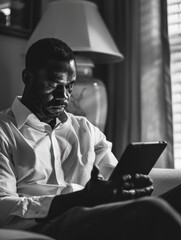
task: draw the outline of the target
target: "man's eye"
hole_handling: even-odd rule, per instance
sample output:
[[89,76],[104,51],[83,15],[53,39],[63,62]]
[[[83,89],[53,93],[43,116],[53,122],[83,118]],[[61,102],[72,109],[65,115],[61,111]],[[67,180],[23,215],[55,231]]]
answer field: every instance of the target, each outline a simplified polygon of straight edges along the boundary
[[49,93],[55,90],[56,89],[56,85],[53,83],[48,83],[44,84],[44,88],[43,86],[45,92],[48,93]]
[[74,86],[74,82],[71,83],[66,86],[66,87],[68,90],[72,90],[73,86]]

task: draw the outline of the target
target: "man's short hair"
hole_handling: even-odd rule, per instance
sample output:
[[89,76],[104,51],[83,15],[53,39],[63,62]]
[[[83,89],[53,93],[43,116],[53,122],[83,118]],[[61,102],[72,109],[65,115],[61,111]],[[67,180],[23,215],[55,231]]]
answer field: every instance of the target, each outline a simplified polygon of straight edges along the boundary
[[33,71],[39,69],[44,66],[47,60],[52,59],[60,61],[66,61],[75,60],[75,57],[73,52],[69,46],[64,42],[59,39],[53,38],[44,38],[37,41],[31,45],[26,54],[25,61],[25,65],[26,69]]

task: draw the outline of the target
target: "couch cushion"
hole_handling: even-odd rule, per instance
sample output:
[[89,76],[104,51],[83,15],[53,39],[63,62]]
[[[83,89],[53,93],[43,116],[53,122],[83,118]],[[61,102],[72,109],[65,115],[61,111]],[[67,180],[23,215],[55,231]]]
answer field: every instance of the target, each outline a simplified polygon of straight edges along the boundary
[[153,180],[154,187],[154,191],[153,191],[152,195],[157,196],[167,191],[173,187],[179,184],[181,184],[181,169],[177,169],[159,168],[153,168],[149,174]]
[[43,235],[29,232],[25,231],[18,230],[4,229],[0,229],[0,240],[52,240],[54,239]]

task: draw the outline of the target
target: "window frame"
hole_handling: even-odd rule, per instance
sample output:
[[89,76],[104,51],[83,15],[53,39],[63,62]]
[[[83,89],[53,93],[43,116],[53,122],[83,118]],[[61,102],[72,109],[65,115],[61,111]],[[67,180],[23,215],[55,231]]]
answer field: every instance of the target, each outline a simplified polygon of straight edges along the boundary
[[173,145],[174,149],[174,162],[175,168],[181,168],[181,69],[180,71],[181,63],[181,33],[180,28],[181,30],[181,0],[167,0],[167,6],[168,30],[168,34],[170,49],[170,67],[172,94],[172,103],[173,125],[173,137],[174,141]]

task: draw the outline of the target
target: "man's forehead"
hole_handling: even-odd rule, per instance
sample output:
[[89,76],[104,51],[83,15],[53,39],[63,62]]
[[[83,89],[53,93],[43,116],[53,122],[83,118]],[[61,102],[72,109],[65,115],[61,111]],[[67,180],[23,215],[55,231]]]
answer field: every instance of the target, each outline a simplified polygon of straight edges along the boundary
[[71,70],[64,69],[60,70],[59,69],[57,70],[50,70],[49,73],[50,76],[56,79],[63,79],[65,77],[69,76],[69,75],[73,77],[73,78],[76,77],[76,72],[75,72]]
[[53,80],[54,82],[63,83],[71,82],[76,80],[76,74],[75,72],[71,72],[71,74],[67,71],[50,71],[49,73],[50,79],[48,80]]
[[46,68],[57,71],[67,71],[71,69],[76,70],[75,66],[75,62],[74,60],[66,61],[61,61],[53,59],[51,59],[47,61],[46,64]]
[[53,71],[52,73],[51,71],[51,76],[55,77],[56,78],[62,78],[62,77],[67,75],[67,72],[61,72],[63,71],[59,72],[60,71],[56,72],[58,71]]

